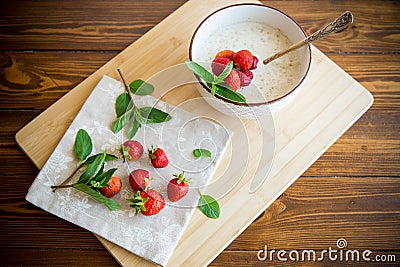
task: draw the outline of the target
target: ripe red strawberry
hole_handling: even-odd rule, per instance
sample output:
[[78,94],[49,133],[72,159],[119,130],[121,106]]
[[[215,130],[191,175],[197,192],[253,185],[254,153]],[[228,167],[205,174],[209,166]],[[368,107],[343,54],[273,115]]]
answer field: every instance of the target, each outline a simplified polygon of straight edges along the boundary
[[148,152],[149,159],[151,160],[152,165],[156,168],[163,168],[167,166],[169,162],[168,158],[163,149],[157,147],[153,147],[152,145],[152,147]]
[[185,178],[183,171],[182,173],[178,175],[174,175],[174,177],[177,177],[169,181],[167,188],[168,197],[171,202],[175,202],[181,199],[187,194],[189,189],[189,185],[188,184],[190,179]]
[[241,86],[248,86],[251,82],[253,78],[253,74],[250,70],[242,71],[239,70],[238,73],[240,78],[240,82]]
[[151,216],[159,213],[165,206],[165,201],[163,197],[160,193],[155,190],[151,189],[143,191],[137,191],[135,195],[130,199],[127,200],[130,202],[130,206],[136,209],[136,214],[142,213],[143,215],[147,216]]
[[122,146],[122,152],[125,158],[131,161],[135,161],[140,158],[143,153],[144,150],[142,145],[137,141],[133,140],[127,140]]
[[133,171],[132,171],[129,176],[129,182],[134,191],[142,191],[146,189],[148,187],[151,180],[150,176],[148,171],[143,169],[137,169]]
[[216,58],[226,58],[232,61],[233,59],[234,54],[236,53],[231,50],[223,50],[219,52],[218,52],[215,57]]
[[253,63],[251,68],[249,69],[252,70],[253,70],[257,68],[258,61],[259,61],[257,57],[255,56],[253,56]]
[[235,54],[233,58],[234,65],[241,70],[246,70],[250,69],[253,65],[253,57],[252,53],[248,50],[241,50],[236,53]]
[[224,83],[228,85],[231,89],[235,91],[240,87],[241,83],[241,81],[238,72],[234,69],[233,68],[229,75],[225,78]]
[[100,193],[105,196],[109,198],[110,198],[114,196],[121,190],[122,186],[122,184],[121,179],[116,176],[112,176],[109,182],[108,183],[108,187],[103,187],[99,188]]
[[212,61],[211,66],[212,72],[216,75],[220,75],[223,71],[230,61],[228,58],[216,58]]

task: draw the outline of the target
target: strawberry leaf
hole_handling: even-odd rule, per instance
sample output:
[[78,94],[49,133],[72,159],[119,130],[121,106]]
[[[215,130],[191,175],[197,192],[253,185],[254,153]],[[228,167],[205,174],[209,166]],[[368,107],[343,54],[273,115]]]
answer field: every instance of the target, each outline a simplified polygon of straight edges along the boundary
[[194,149],[193,151],[193,155],[197,158],[204,157],[211,158],[212,156],[210,151],[206,149]]
[[128,130],[127,137],[128,135],[128,139],[133,139],[133,138],[141,127],[141,123],[137,120],[136,116],[135,116]]
[[225,98],[238,102],[246,102],[246,98],[241,94],[234,91],[226,85],[222,84],[224,80],[230,73],[233,67],[233,61],[229,62],[225,68],[222,73],[214,78],[213,74],[209,72],[203,67],[195,62],[187,60],[185,62],[189,69],[206,82],[207,86],[211,89],[211,93],[213,96],[217,94]]
[[73,187],[78,190],[88,195],[95,201],[98,203],[103,204],[111,211],[116,210],[121,208],[121,205],[117,202],[116,201],[106,197],[101,194],[87,185],[85,184],[78,183],[73,186]]
[[228,99],[238,102],[246,102],[246,97],[241,94],[222,84],[216,84],[217,89],[216,94],[217,94]]
[[[96,158],[102,156],[103,153],[101,153],[88,157],[84,163],[85,165],[89,165],[89,164],[93,163]],[[118,157],[114,155],[110,154],[106,154],[105,161],[105,162],[114,160],[118,159]]]
[[225,78],[227,78],[231,71],[233,67],[233,61],[230,61],[224,69],[222,73],[216,77],[215,76],[214,83],[218,84],[224,81]]
[[114,133],[118,133],[119,131],[123,129],[123,128],[127,123],[130,119],[134,112],[134,108],[132,107],[122,115],[114,121],[112,123],[112,129]]
[[220,214],[220,208],[219,204],[214,198],[209,195],[204,195],[200,193],[200,197],[198,205],[203,214],[207,216],[208,218],[212,218],[214,219],[219,218]]
[[115,110],[117,117],[118,118],[125,114],[128,109],[131,108],[130,102],[131,102],[129,94],[125,92],[121,94],[117,97],[115,106]]
[[104,152],[100,157],[96,157],[94,161],[90,164],[89,165],[85,172],[81,175],[77,183],[87,184],[102,170],[104,166],[104,162],[106,157],[106,153],[104,150]]
[[160,110],[156,108],[150,107],[144,107],[139,109],[138,108],[138,113],[143,120],[143,123],[149,124],[150,123],[161,123],[167,121],[169,121],[172,117],[167,113]]
[[134,81],[129,85],[130,91],[134,94],[143,96],[152,94],[154,90],[154,86],[144,81],[139,79]]
[[80,160],[83,161],[87,158],[88,155],[92,152],[93,146],[91,139],[89,135],[84,129],[80,129],[77,134],[75,140],[74,149],[75,153]]
[[209,83],[213,82],[213,75],[202,66],[198,64],[195,62],[188,60],[186,60],[185,63],[190,70],[195,74],[205,81],[205,82]]
[[113,175],[117,169],[118,168],[113,168],[93,178],[90,182],[90,184],[94,187],[99,188],[104,187],[108,187],[108,183]]

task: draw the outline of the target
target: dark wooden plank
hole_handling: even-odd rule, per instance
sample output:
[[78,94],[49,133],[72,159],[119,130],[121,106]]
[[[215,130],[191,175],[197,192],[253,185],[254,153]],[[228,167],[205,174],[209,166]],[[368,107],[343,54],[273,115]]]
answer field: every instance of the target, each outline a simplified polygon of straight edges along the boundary
[[60,1],[26,1],[8,1],[2,4],[0,11],[0,35],[3,40],[0,45],[0,50],[13,50],[17,49],[28,50],[32,49],[69,50],[121,50],[140,37],[183,4],[186,0],[150,1],[109,1],[83,2],[78,0]]
[[60,248],[71,249],[80,248],[101,249],[103,247],[92,233],[42,210],[31,204],[25,200],[25,196],[35,177],[33,176],[0,176],[1,185],[0,188],[2,194],[0,194],[0,223],[2,226],[0,229],[0,244],[7,244],[7,248]]
[[364,53],[399,53],[399,48],[398,44],[400,40],[399,32],[400,28],[400,18],[398,15],[400,12],[400,7],[396,1],[366,1],[360,0],[346,1],[346,0],[319,2],[321,1],[266,1],[262,0],[262,2],[282,10],[298,21],[308,34],[310,34],[320,29],[345,11],[350,10],[354,14],[355,20],[352,27],[341,33],[315,42],[316,46],[326,53],[330,52],[337,53],[357,53],[362,51]]
[[39,110],[8,110],[0,109],[0,129],[1,129],[0,133],[1,147],[11,147],[16,144],[14,136],[16,132],[25,126],[29,122],[39,115],[43,111]]
[[[63,52],[40,52],[30,53],[8,52],[0,53],[0,108],[45,109],[99,68],[112,58],[117,52],[106,53],[90,52],[85,53]],[[327,54],[330,58],[373,93],[375,100],[374,107],[400,107],[400,94],[397,84],[400,80],[400,55],[347,55]]]
[[266,243],[272,247],[284,249],[323,249],[336,244],[337,239],[346,238],[350,248],[357,249],[368,248],[372,250],[398,250],[400,243],[400,213],[398,209],[400,202],[400,193],[398,189],[400,185],[400,179],[396,178],[373,177],[359,178],[352,177],[348,178],[339,177],[335,178],[300,178],[281,196],[226,249],[229,250],[257,250],[264,247]]
[[35,53],[0,53],[0,108],[7,108],[45,109],[103,65],[113,57],[116,53],[49,53],[45,52]]
[[[0,35],[3,40],[0,44],[0,50],[26,50],[37,49],[68,50],[121,50],[141,36],[184,3],[184,0],[155,1],[104,1],[96,1],[96,4],[82,4],[79,0],[61,1],[26,1],[11,1],[3,2],[0,11]],[[327,1],[323,8],[316,8],[316,2],[303,0],[301,1],[261,1],[265,4],[280,9],[295,18],[303,27],[307,33],[311,33],[322,27],[346,10],[351,10],[355,16],[355,25],[350,29],[334,37],[319,41],[317,46],[325,52],[369,52],[380,53],[399,52],[398,46],[399,38],[399,18],[400,8],[396,1],[383,0],[366,1],[360,0],[350,1],[335,1],[331,3]]]
[[[362,257],[362,252],[365,250],[359,250],[360,260],[353,260],[352,255],[348,254],[346,261],[346,249],[343,250],[342,262],[340,259],[340,252],[332,253],[331,259],[335,259],[335,255],[337,255],[337,260],[331,260],[326,252],[322,258],[321,255],[321,251],[316,251],[316,261],[309,261],[306,253],[304,257],[306,260],[302,261],[292,260],[289,257],[290,250],[282,257],[287,259],[287,261],[280,261],[277,256],[278,247],[273,255],[273,259],[268,258],[261,262],[257,257],[258,251],[224,251],[208,266],[226,266],[228,261],[233,266],[301,266],[309,267],[312,266],[366,266],[398,266],[398,262],[400,257],[400,251],[396,250],[392,251],[373,251],[370,256],[366,257],[371,261],[364,261]],[[301,259],[302,250],[300,250],[299,259]],[[383,262],[376,262],[382,259],[386,260]],[[292,258],[297,257],[293,253]],[[265,255],[261,254],[261,258]],[[358,259],[354,255],[354,259]]]
[[2,163],[0,166],[0,175],[14,176],[17,175],[30,175],[33,179],[37,175],[39,171],[36,167],[20,148],[16,145],[6,147],[0,146],[0,160]]
[[2,256],[2,266],[89,266],[119,266],[113,257],[102,247],[98,248],[76,249],[59,249],[55,248],[51,249],[19,249],[1,248],[0,252]]

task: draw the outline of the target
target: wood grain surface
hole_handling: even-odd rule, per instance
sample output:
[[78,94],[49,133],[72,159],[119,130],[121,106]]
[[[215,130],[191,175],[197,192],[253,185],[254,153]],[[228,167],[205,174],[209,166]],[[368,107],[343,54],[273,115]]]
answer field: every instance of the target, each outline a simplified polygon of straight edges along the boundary
[[[263,264],[257,260],[257,251],[266,245],[278,249],[325,249],[336,244],[338,238],[345,237],[352,249],[371,249],[377,254],[396,255],[398,265],[400,261],[400,214],[399,210],[400,138],[400,54],[400,7],[397,1],[261,1],[265,4],[278,8],[294,17],[310,34],[345,10],[352,10],[357,21],[353,27],[334,38],[328,38],[315,43],[317,47],[374,94],[375,102],[371,109],[352,127],[276,201],[213,261],[214,266],[251,266]],[[16,144],[14,135],[22,127],[131,43],[140,37],[185,2],[183,1],[120,1],[2,1],[0,11],[0,144],[2,163],[0,167],[0,234],[2,262],[5,266],[19,265],[65,265],[112,266],[118,264],[91,233],[38,209],[23,199],[38,171]],[[322,267],[326,262],[314,262]]]

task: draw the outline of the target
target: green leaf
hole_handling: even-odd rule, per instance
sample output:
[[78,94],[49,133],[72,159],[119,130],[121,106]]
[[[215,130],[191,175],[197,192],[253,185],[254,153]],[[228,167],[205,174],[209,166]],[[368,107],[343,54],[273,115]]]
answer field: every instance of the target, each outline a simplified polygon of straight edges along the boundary
[[100,157],[96,157],[93,163],[89,164],[88,168],[86,170],[80,177],[78,181],[78,183],[87,184],[89,183],[91,179],[92,179],[98,174],[100,170],[102,170],[106,156],[106,152],[104,150],[104,152]]
[[119,131],[123,129],[123,128],[127,123],[130,119],[132,115],[134,112],[134,108],[132,107],[122,115],[114,121],[112,123],[112,129],[114,133],[118,133]]
[[130,102],[131,100],[129,94],[125,92],[119,95],[116,100],[115,109],[117,117],[118,118],[122,116],[131,106]]
[[169,121],[172,117],[167,113],[155,108],[149,107],[144,107],[139,109],[138,108],[138,113],[143,121],[143,123],[148,123],[146,124],[153,123],[161,123],[167,121]]
[[130,91],[134,94],[143,96],[152,94],[154,90],[154,86],[142,80],[135,80],[129,85],[130,89]]
[[194,149],[193,152],[193,154],[196,158],[203,157],[211,158],[212,156],[210,151],[206,149]]
[[231,100],[238,102],[246,102],[246,97],[241,94],[235,91],[224,85],[220,84],[216,84],[217,89],[216,94],[217,94]]
[[85,184],[78,183],[73,186],[73,187],[78,190],[88,195],[95,201],[98,203],[103,204],[111,211],[116,210],[121,208],[121,205],[117,202],[104,196],[95,190],[91,188]]
[[[141,125],[145,124],[147,123],[147,116],[149,115],[145,114],[144,114],[144,110],[140,111],[139,110],[135,113],[134,120]],[[152,107],[148,107],[149,110]],[[144,115],[142,115],[143,112]],[[144,117],[145,115],[146,117]]]
[[229,75],[233,67],[233,61],[230,61],[221,74],[217,76],[214,80],[214,83],[218,84],[219,83],[223,82],[225,78]]
[[89,135],[84,129],[80,129],[76,135],[74,147],[75,153],[80,160],[83,161],[86,159],[88,155],[92,152],[93,146],[91,139]]
[[185,63],[190,70],[197,75],[206,82],[209,83],[213,82],[213,75],[202,66],[198,64],[195,62],[188,60],[186,60]]
[[[100,153],[89,157],[85,162],[85,166],[86,165],[93,163],[96,158],[102,156],[103,153]],[[105,161],[105,162],[114,160],[118,159],[118,157],[114,155],[110,154],[106,154]]]
[[136,119],[136,115],[132,122],[128,130],[127,137],[128,135],[128,139],[133,139],[133,138],[141,127],[141,123]]
[[220,207],[218,203],[214,198],[209,195],[204,195],[200,193],[200,197],[198,205],[203,214],[205,214],[208,218],[212,218],[214,219],[219,218],[220,214]]
[[99,188],[104,187],[108,187],[108,183],[113,175],[117,169],[118,168],[113,168],[95,177],[90,183],[93,187]]

